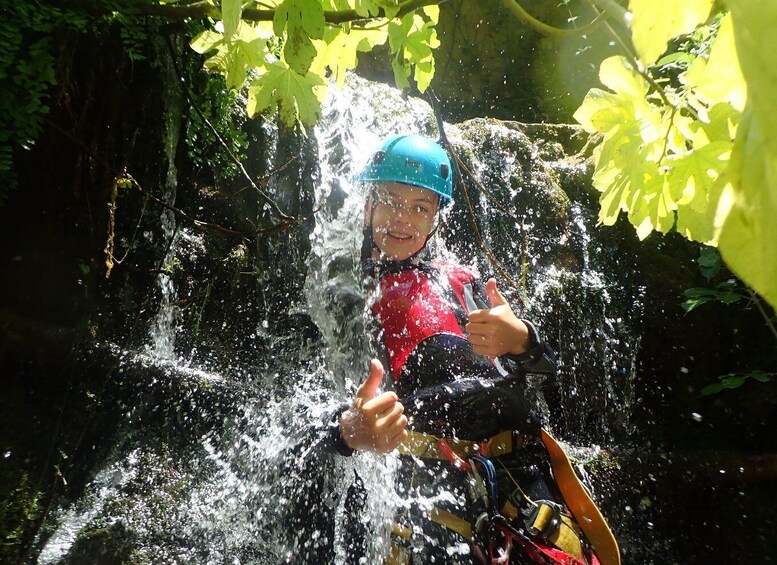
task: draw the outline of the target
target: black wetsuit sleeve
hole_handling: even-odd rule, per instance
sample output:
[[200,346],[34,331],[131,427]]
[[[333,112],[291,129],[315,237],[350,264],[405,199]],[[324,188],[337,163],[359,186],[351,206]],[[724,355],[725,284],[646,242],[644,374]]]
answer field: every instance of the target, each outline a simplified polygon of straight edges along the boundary
[[557,368],[557,364],[555,352],[546,342],[542,340],[534,324],[524,319],[520,319],[528,326],[530,337],[530,345],[528,350],[521,354],[516,355],[508,354],[503,357],[519,367],[523,372],[528,373],[544,374],[548,375],[555,376]]
[[343,405],[333,412],[327,420],[318,425],[314,426],[312,431],[315,437],[315,443],[320,450],[330,453],[337,453],[344,456],[349,456],[353,454],[354,450],[347,446],[340,433],[340,416],[348,409],[348,405]]

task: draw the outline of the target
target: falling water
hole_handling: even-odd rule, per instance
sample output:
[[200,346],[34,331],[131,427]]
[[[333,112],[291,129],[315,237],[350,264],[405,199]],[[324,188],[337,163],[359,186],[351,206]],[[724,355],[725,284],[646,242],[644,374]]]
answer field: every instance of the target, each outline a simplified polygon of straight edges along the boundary
[[[177,266],[176,258],[178,253],[179,235],[176,225],[174,212],[163,208],[160,214],[160,225],[162,241],[166,243],[166,251],[157,280],[160,299],[159,308],[149,333],[150,342],[147,348],[149,354],[159,359],[175,360],[175,329],[177,317],[177,293],[173,277],[173,271]],[[179,139],[183,109],[183,99],[173,66],[166,55],[164,58],[167,75],[164,85],[165,114],[163,134],[165,155],[167,163],[167,173],[162,186],[162,199],[174,205],[178,186],[178,173],[175,160]]]
[[[344,563],[347,542],[343,495],[357,472],[370,492],[361,520],[371,530],[368,563],[378,562],[385,551],[397,499],[392,480],[397,467],[396,457],[358,454],[348,459],[319,451],[314,433],[326,424],[334,410],[347,404],[366,373],[370,352],[365,327],[365,308],[359,262],[364,197],[350,180],[382,137],[390,133],[416,132],[437,136],[430,107],[391,88],[350,77],[343,91],[332,93],[325,106],[323,122],[315,131],[320,159],[320,180],[316,195],[317,214],[308,263],[306,313],[320,330],[321,340],[297,351],[295,361],[262,378],[243,379],[244,368],[224,363],[225,369],[218,374],[179,365],[182,352],[176,350],[175,290],[170,276],[159,274],[162,302],[152,333],[152,358],[140,361],[130,352],[123,352],[121,374],[130,388],[139,365],[166,368],[138,386],[138,399],[153,391],[157,404],[143,410],[130,401],[120,407],[126,412],[125,430],[79,500],[55,512],[40,557],[40,563],[56,563],[79,552],[77,537],[100,531],[126,544],[128,556],[152,562],[253,563]],[[592,245],[586,226],[593,225],[582,209],[572,206],[560,239],[557,230],[546,236],[533,232],[546,220],[538,210],[519,224],[498,214],[481,197],[483,235],[498,257],[515,273],[516,239],[528,232],[528,251],[533,258],[527,315],[541,322],[561,347],[572,346],[561,354],[564,402],[574,427],[573,407],[589,402],[588,394],[602,391],[611,407],[592,424],[618,428],[627,425],[614,419],[613,412],[628,412],[623,391],[630,376],[638,340],[629,329],[627,315],[618,313],[629,299],[615,300],[609,293],[610,284],[586,249]],[[542,188],[553,178],[552,164],[545,167],[531,150],[528,161],[498,141],[519,138],[531,148],[524,135],[492,124],[469,123],[447,130],[457,148],[470,159],[473,170],[508,200],[518,197],[509,171],[525,168],[523,192]],[[452,241],[451,251],[470,260],[476,271],[488,274],[493,267],[479,255],[471,236]],[[172,261],[179,246],[201,246],[202,242],[186,232],[176,233],[171,217],[163,215],[164,236],[172,243],[167,257]],[[471,234],[466,213],[460,206],[447,220],[449,231]],[[174,157],[177,140],[169,136],[167,192],[171,197],[176,189]],[[600,371],[586,385],[570,367],[586,363]],[[555,258],[571,254],[583,257],[574,269]],[[588,304],[573,312],[570,305],[581,296]],[[274,390],[263,386],[281,380],[286,385]],[[167,135],[178,128],[171,117]],[[276,355],[270,349],[257,351],[257,355]],[[599,442],[613,438],[599,431]],[[600,344],[586,349],[584,343]]]

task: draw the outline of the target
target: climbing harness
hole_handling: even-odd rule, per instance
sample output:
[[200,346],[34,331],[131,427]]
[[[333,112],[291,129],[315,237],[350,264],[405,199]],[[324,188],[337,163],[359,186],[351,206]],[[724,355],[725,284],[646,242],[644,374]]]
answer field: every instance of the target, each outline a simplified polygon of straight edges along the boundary
[[[547,431],[541,428],[538,434],[504,431],[483,442],[441,438],[413,430],[398,449],[401,455],[427,459],[447,460],[456,468],[468,474],[472,500],[478,509],[474,526],[468,521],[436,506],[429,515],[431,521],[445,527],[472,542],[474,555],[485,564],[509,563],[511,553],[519,546],[530,558],[539,563],[574,565],[620,565],[620,557],[617,543],[598,509],[579,480],[563,450]],[[493,460],[526,446],[529,442],[538,440],[545,446],[553,476],[564,501],[564,505],[551,500],[533,500],[527,496],[506,468],[504,470],[516,488],[500,508],[496,469]],[[413,532],[409,528],[396,524],[393,533],[399,539],[409,540]]]

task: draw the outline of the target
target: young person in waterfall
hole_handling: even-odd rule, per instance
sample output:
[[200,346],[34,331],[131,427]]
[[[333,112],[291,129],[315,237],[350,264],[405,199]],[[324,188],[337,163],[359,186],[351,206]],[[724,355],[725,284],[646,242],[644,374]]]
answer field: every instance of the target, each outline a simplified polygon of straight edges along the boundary
[[334,416],[331,428],[332,443],[343,456],[359,450],[387,453],[398,449],[402,459],[400,496],[406,497],[393,528],[390,563],[513,563],[618,564],[617,544],[556,443],[540,426],[525,397],[526,373],[555,375],[555,357],[531,323],[518,317],[492,278],[483,285],[468,269],[433,258],[428,244],[439,225],[441,210],[452,201],[452,167],[447,154],[436,142],[418,135],[386,138],[357,178],[366,191],[363,256],[364,268],[376,290],[371,309],[389,373],[384,380],[384,365],[375,358],[350,407]]

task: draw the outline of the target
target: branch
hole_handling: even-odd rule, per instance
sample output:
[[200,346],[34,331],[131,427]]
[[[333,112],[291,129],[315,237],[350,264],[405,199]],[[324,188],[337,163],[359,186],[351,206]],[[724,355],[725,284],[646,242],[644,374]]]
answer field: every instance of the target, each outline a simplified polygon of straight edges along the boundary
[[[126,11],[133,11],[145,15],[175,19],[197,18],[196,19],[210,18],[214,20],[221,20],[221,11],[213,5],[198,2],[194,4],[186,5],[158,4],[135,7],[126,7]],[[372,17],[366,17],[353,10],[324,11],[324,18],[327,23],[336,24],[364,20],[388,18],[383,8],[380,8],[377,15]],[[243,20],[256,22],[263,21],[272,21],[276,10],[268,9],[243,9],[241,16]],[[400,4],[400,8],[394,18],[399,18],[416,9],[431,5],[438,5],[447,0],[410,0]]]
[[561,37],[566,36],[584,34],[597,25],[604,18],[604,12],[598,14],[596,18],[584,26],[579,28],[565,29],[555,27],[547,24],[535,18],[522,7],[517,0],[500,0],[501,3],[512,15],[532,29],[544,35]]

